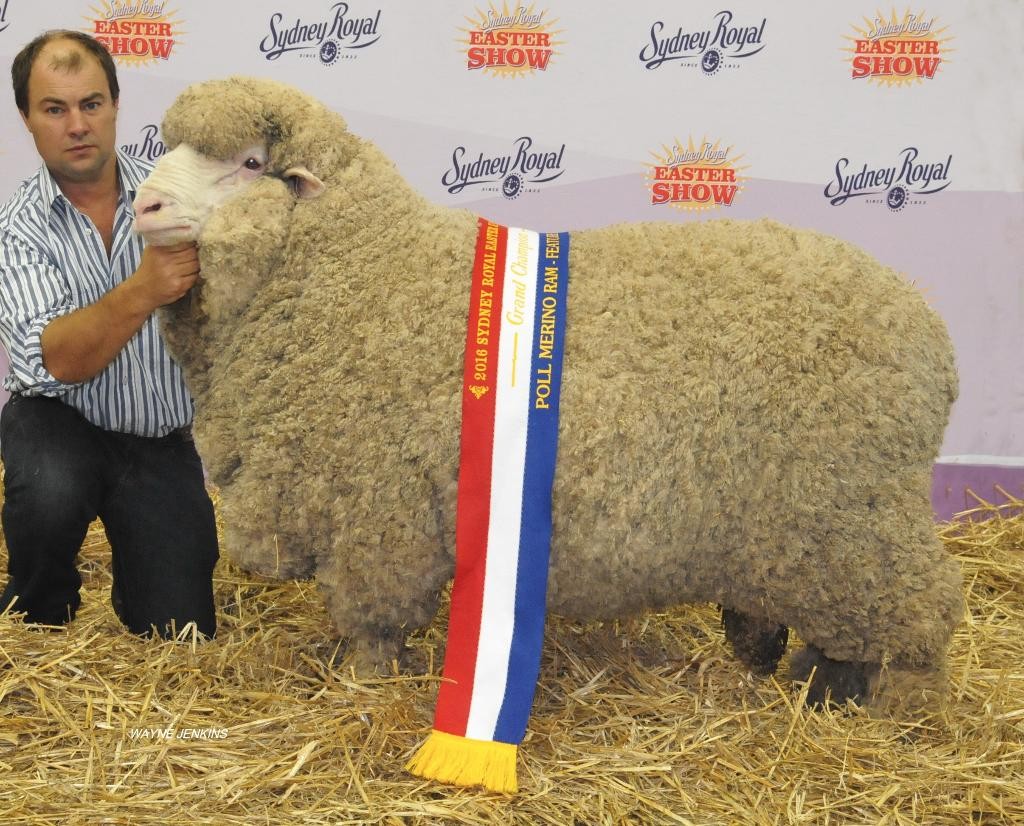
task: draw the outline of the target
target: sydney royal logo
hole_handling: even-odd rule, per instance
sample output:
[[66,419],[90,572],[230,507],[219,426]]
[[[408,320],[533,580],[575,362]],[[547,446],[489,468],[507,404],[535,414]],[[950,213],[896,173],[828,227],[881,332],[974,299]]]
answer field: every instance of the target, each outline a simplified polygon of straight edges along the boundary
[[466,56],[467,70],[481,70],[485,73],[513,77],[525,75],[548,70],[557,47],[563,42],[557,39],[562,31],[554,28],[558,21],[549,19],[547,12],[532,5],[528,7],[503,5],[500,10],[492,4],[485,10],[476,9],[476,18],[466,18],[470,26],[460,29],[462,36],[459,41]]
[[297,53],[300,58],[319,60],[323,66],[332,66],[340,60],[349,60],[358,57],[363,49],[377,43],[381,37],[380,26],[381,12],[379,8],[363,8],[356,10],[349,2],[336,2],[330,8],[327,16],[319,20],[312,20],[300,18],[286,18],[283,12],[272,13],[269,22],[269,33],[263,37],[259,44],[259,49],[268,61],[276,60],[286,53]]
[[650,165],[647,179],[652,205],[661,206],[666,205],[690,211],[704,211],[731,206],[747,179],[740,174],[745,167],[737,166],[742,157],[733,155],[733,147],[723,147],[719,141],[713,144],[705,139],[695,143],[691,137],[685,145],[678,139],[670,146],[662,146],[661,151],[651,153],[657,163]]
[[941,26],[936,18],[920,13],[905,12],[900,18],[894,10],[888,19],[880,13],[871,19],[864,18],[864,26],[853,26],[855,35],[846,37],[853,45],[844,49],[850,55],[851,79],[866,79],[884,85],[907,85],[933,79],[947,60],[952,38],[948,32],[948,27]]
[[154,162],[167,152],[165,144],[159,137],[159,128],[157,124],[147,124],[140,131],[138,138],[132,143],[122,144],[120,148],[129,155],[141,159]]
[[167,3],[150,0],[106,0],[101,5],[91,7],[90,26],[85,30],[104,46],[118,63],[133,65],[147,64],[161,60],[169,60],[180,41],[183,21],[177,17],[178,12],[167,9]]
[[824,189],[824,194],[832,206],[841,206],[852,198],[864,198],[864,203],[883,204],[896,213],[908,206],[917,206],[926,203],[926,197],[942,191],[950,185],[951,154],[944,160],[933,161],[923,160],[917,147],[906,147],[900,154],[896,163],[889,166],[871,167],[865,162],[858,167],[847,157],[840,158],[835,165],[834,176]]
[[715,15],[710,26],[702,29],[690,29],[679,26],[674,31],[660,19],[652,24],[649,35],[649,42],[639,51],[639,59],[647,70],[659,69],[663,64],[675,62],[684,68],[696,68],[706,75],[714,75],[722,69],[739,67],[742,60],[752,57],[764,49],[766,20],[738,22],[731,10],[722,10]]
[[502,155],[486,156],[481,151],[474,156],[465,146],[457,146],[452,153],[451,164],[442,176],[441,182],[450,194],[459,194],[468,187],[478,187],[481,192],[499,192],[508,199],[515,199],[525,192],[538,191],[539,187],[560,177],[565,171],[562,165],[565,148],[565,143],[557,150],[547,152],[535,150],[532,138],[524,135],[515,141],[511,151]]

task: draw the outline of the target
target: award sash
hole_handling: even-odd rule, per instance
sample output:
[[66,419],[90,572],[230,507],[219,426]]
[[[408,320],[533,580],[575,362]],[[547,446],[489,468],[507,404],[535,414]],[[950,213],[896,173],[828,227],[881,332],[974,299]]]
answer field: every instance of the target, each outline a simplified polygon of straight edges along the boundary
[[516,750],[524,735],[535,691],[542,649],[551,531],[551,494],[554,477],[568,273],[568,233],[546,234],[496,225],[480,219],[473,275],[464,370],[461,446],[456,531],[456,563],[442,684],[439,690],[432,733],[406,768],[416,775],[463,785],[482,785],[495,791],[516,792]]

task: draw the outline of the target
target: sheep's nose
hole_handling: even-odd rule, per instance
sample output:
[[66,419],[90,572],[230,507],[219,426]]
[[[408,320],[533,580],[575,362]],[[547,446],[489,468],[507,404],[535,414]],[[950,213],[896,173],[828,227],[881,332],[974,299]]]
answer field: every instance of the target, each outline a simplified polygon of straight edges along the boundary
[[163,201],[159,196],[153,195],[142,195],[137,198],[134,205],[136,215],[140,215],[158,212],[164,205]]

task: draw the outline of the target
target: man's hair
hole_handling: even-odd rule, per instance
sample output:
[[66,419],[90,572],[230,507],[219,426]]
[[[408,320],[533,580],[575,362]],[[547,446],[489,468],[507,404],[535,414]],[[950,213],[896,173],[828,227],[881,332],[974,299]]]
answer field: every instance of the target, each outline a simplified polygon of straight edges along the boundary
[[[11,67],[12,81],[16,104],[21,112],[27,116],[29,108],[28,93],[28,84],[31,70],[41,50],[49,43],[56,40],[67,40],[75,43],[98,60],[107,78],[111,100],[116,103],[119,98],[119,88],[114,61],[109,52],[101,43],[84,33],[72,30],[50,30],[38,36],[25,46],[15,57]],[[81,66],[81,52],[71,51],[67,56],[54,62],[53,67],[76,72]]]

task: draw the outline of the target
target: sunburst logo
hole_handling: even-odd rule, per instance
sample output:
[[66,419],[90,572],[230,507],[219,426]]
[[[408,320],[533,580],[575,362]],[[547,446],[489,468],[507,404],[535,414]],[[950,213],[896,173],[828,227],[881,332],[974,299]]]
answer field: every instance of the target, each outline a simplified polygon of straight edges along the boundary
[[908,10],[900,17],[894,9],[888,18],[880,10],[873,19],[863,18],[863,26],[853,25],[854,34],[845,36],[851,45],[843,49],[851,65],[851,77],[888,86],[908,85],[933,79],[949,58],[951,37],[947,26],[941,25],[938,19],[923,12],[912,13]]
[[179,18],[177,10],[169,10],[166,3],[152,0],[105,0],[98,5],[90,7],[90,14],[85,18],[88,25],[84,30],[105,46],[118,63],[133,65],[144,65],[160,60],[169,60],[182,32],[183,21]]
[[2,32],[10,25],[7,16],[8,6],[9,0],[0,0],[0,32]]
[[458,39],[467,56],[467,69],[505,77],[517,77],[548,70],[553,55],[559,54],[556,48],[564,44],[558,37],[564,32],[555,28],[558,21],[549,19],[547,11],[537,9],[536,5],[511,7],[504,2],[500,9],[491,3],[486,10],[476,9],[476,17],[467,17],[468,27],[459,29],[464,35]]
[[660,151],[651,152],[656,162],[650,165],[647,179],[652,205],[666,205],[690,211],[705,211],[731,206],[747,178],[739,173],[749,167],[738,165],[743,156],[734,155],[733,146],[723,146],[721,140],[711,144],[705,137],[697,143],[690,136],[685,144],[677,138],[671,146],[663,145]]

